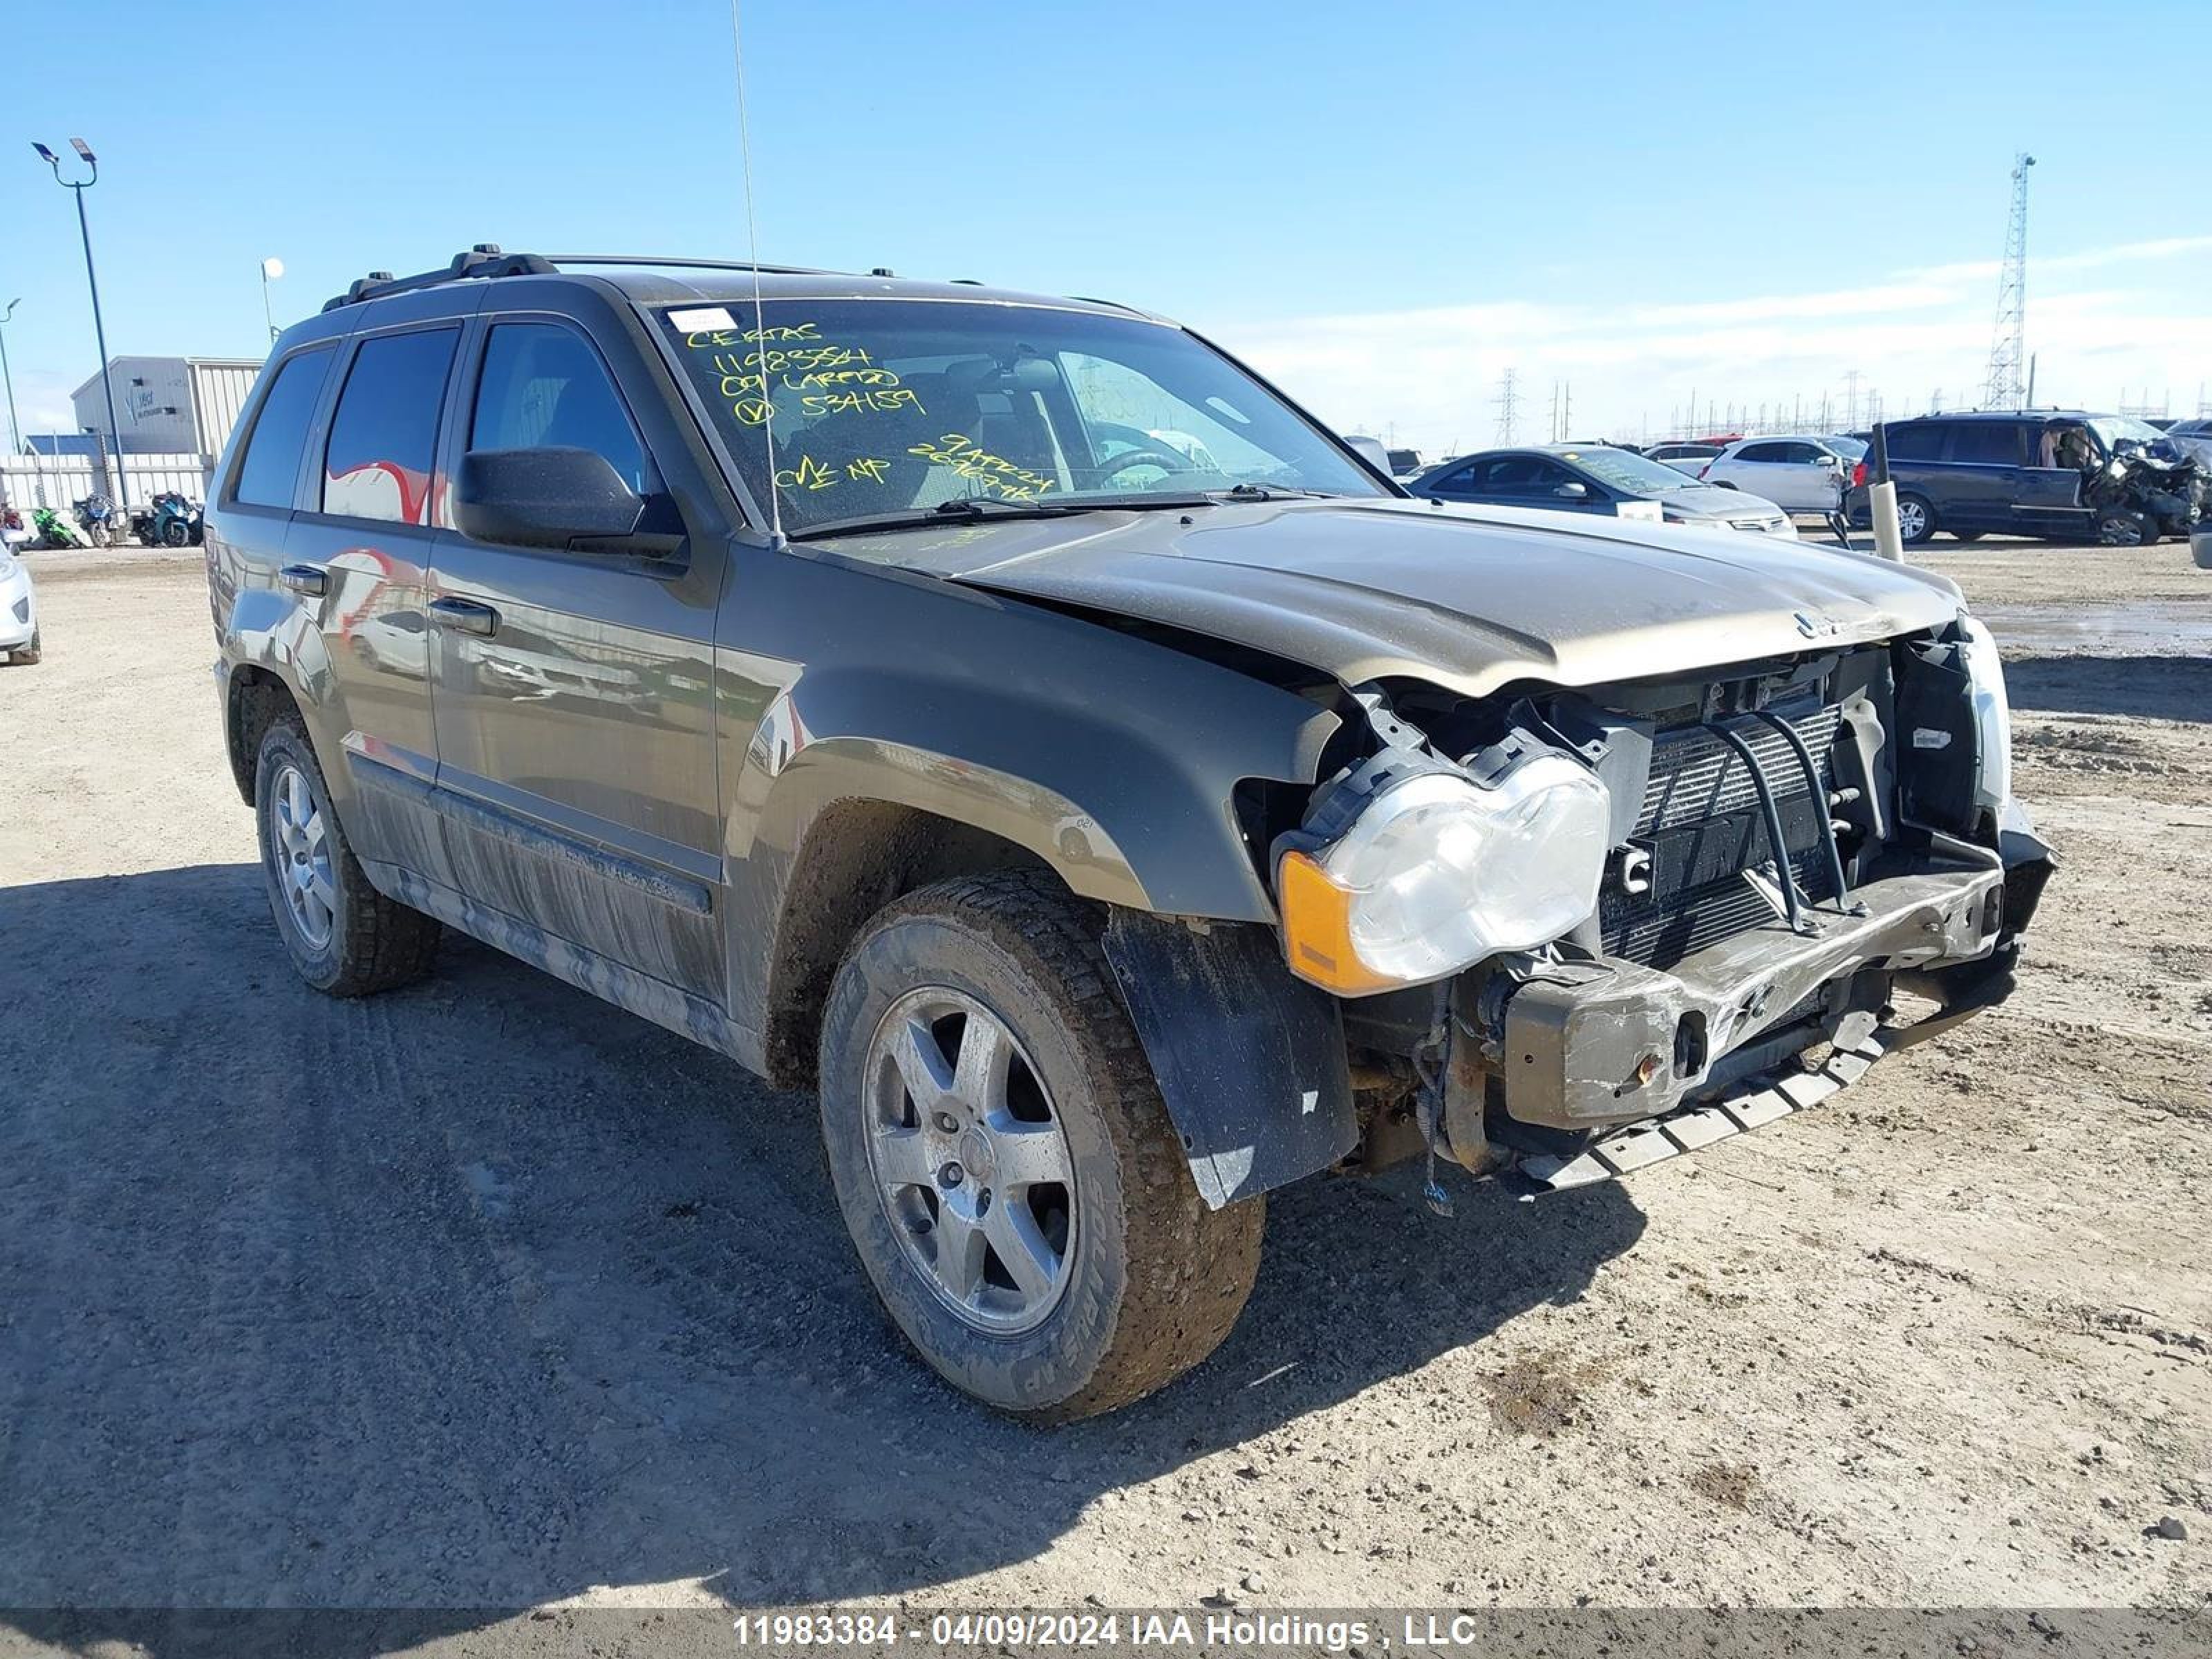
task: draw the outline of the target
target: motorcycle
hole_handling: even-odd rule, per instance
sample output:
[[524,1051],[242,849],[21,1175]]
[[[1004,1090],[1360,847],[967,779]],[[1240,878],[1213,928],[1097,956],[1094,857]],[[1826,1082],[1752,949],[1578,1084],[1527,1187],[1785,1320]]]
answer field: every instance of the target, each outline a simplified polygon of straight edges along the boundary
[[113,512],[112,502],[103,495],[96,492],[75,502],[77,524],[92,546],[104,548],[112,544],[111,522]]
[[0,552],[11,556],[20,554],[33,541],[33,533],[16,508],[10,506],[0,509]]
[[199,544],[203,541],[202,508],[179,492],[170,491],[156,495],[152,503],[148,544],[176,548]]
[[32,522],[36,532],[36,544],[44,548],[71,549],[82,548],[89,545],[84,533],[57,509],[41,507],[33,510]]

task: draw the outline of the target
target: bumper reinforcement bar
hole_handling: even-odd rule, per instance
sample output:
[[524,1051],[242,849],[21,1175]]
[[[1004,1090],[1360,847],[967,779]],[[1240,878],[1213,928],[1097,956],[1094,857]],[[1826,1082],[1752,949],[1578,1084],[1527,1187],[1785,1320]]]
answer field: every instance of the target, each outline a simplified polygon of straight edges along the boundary
[[1715,1102],[1687,1108],[1613,1133],[1570,1158],[1548,1154],[1527,1157],[1497,1177],[1524,1201],[1619,1177],[1821,1104],[1861,1077],[1880,1058],[1912,1042],[1916,1027],[1881,1027],[1847,1049],[1838,1047],[1818,1068],[1758,1081],[1730,1091]]

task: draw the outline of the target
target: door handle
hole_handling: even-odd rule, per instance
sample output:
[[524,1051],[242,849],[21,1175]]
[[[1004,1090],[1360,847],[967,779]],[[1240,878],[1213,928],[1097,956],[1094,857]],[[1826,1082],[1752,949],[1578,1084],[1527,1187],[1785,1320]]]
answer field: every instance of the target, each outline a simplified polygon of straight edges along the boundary
[[277,574],[280,583],[289,589],[306,596],[319,597],[326,593],[328,583],[327,574],[322,568],[304,564],[290,564],[282,568]]
[[490,636],[495,633],[499,623],[499,614],[492,606],[469,599],[450,597],[440,597],[430,601],[428,609],[434,616],[459,630],[483,636]]

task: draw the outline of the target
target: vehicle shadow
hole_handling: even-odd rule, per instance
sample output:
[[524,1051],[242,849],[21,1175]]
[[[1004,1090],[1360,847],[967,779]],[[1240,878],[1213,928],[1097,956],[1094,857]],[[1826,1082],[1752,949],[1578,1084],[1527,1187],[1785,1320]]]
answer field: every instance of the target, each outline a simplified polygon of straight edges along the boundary
[[2197,723],[2212,721],[2212,657],[2122,657],[2065,656],[2008,659],[2004,669],[2009,698],[2014,708],[2036,711],[2143,717]]
[[[1262,1277],[1239,1328],[1213,1360],[1165,1393],[1107,1419],[1043,1432],[994,1416],[939,1382],[903,1350],[854,1264],[822,1170],[811,1100],[764,1090],[724,1060],[470,942],[449,939],[432,981],[382,998],[334,1002],[299,987],[276,947],[256,867],[236,864],[0,889],[0,1279],[10,1287],[0,1343],[0,1620],[37,1639],[130,1640],[180,1652],[188,1623],[100,1607],[406,1607],[416,1638],[601,1586],[630,1587],[633,1605],[690,1579],[737,1607],[916,1593],[1042,1554],[1102,1498],[1172,1474],[1194,1490],[1311,1480],[1309,1448],[1192,1467],[1486,1336],[1532,1306],[1577,1298],[1601,1264],[1635,1244],[1644,1220],[1618,1187],[1527,1206],[1461,1182],[1456,1219],[1431,1218],[1412,1179],[1317,1180],[1275,1196]],[[1429,1406],[1491,1431],[1476,1402]]]

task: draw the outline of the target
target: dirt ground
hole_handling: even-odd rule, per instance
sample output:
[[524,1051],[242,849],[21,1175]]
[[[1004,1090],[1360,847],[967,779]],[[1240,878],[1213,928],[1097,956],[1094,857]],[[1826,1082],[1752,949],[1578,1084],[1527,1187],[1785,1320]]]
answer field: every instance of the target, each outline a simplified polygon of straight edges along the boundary
[[1463,1187],[1456,1219],[1431,1217],[1410,1180],[1310,1182],[1273,1202],[1263,1276],[1241,1328],[1214,1360],[1164,1395],[1113,1418],[1051,1433],[1017,1427],[963,1401],[902,1352],[848,1255],[805,1099],[768,1092],[719,1057],[465,940],[449,943],[432,982],[373,1001],[323,1000],[294,982],[272,932],[210,694],[213,638],[196,557],[39,556],[46,660],[0,676],[0,1603],[523,1607],[560,1601],[1159,1605],[1223,1594],[1251,1604],[2191,1605],[2212,1591],[2212,1276],[2204,1268],[2212,1130],[2212,953],[2203,887],[2212,864],[2212,580],[2179,548],[2068,551],[1991,542],[1929,550],[2016,643],[2017,790],[2063,855],[2015,1000],[1947,1039],[1893,1059],[1832,1105],[1604,1188],[1528,1206]]

